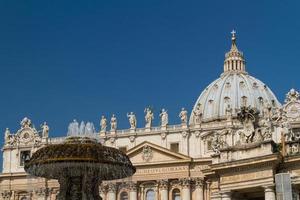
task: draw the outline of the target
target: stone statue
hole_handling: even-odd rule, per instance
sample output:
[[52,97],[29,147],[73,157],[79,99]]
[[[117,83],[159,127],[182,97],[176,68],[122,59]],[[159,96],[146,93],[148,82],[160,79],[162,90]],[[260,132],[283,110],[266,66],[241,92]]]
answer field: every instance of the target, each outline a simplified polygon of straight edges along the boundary
[[232,111],[233,111],[230,104],[228,104],[225,110],[225,113],[228,121],[231,121],[232,119]]
[[9,128],[6,128],[5,133],[5,137],[4,138],[5,144],[8,144],[10,142],[11,134]]
[[111,118],[110,125],[111,123],[111,131],[115,131],[117,128],[117,119],[114,113]]
[[193,110],[194,116],[194,123],[197,124],[201,124],[202,117],[201,106],[201,105],[202,104],[198,103],[194,111]]
[[101,132],[106,132],[107,126],[107,120],[103,114],[100,121]]
[[242,135],[243,133],[244,141],[245,143],[249,143],[252,142],[254,136],[255,130],[253,122],[251,119],[248,118],[244,121],[243,126],[243,130]]
[[20,124],[22,128],[27,128],[32,126],[31,121],[31,120],[26,117],[21,121],[21,123]]
[[281,126],[283,134],[285,138],[285,141],[292,141],[293,139],[293,134],[291,126],[287,118],[285,117],[283,117],[281,121]]
[[220,153],[220,147],[221,147],[219,135],[217,132],[215,132],[212,139],[212,148],[215,153],[218,154]]
[[266,119],[270,119],[271,117],[271,110],[272,108],[270,104],[266,101],[264,102],[263,111],[263,117]]
[[131,129],[135,129],[137,125],[137,122],[135,114],[132,112],[131,111],[129,115],[127,112],[127,116],[129,120],[130,128]]
[[240,142],[245,143],[249,143],[256,142],[261,139],[260,135],[257,133],[256,135],[256,129],[258,126],[258,125],[257,121],[259,112],[255,108],[251,108],[250,106],[248,107],[242,107],[238,113],[238,118],[241,122],[243,126],[243,128],[242,129],[237,131],[237,132],[240,137]]
[[162,127],[166,127],[168,124],[168,115],[167,111],[163,108],[161,111],[159,117],[160,115],[161,121],[161,125]]
[[187,114],[188,114],[186,110],[184,109],[186,108],[182,108],[180,113],[179,114],[180,120],[181,118],[181,123],[183,124],[187,124],[188,118]]
[[152,126],[152,122],[154,118],[154,115],[152,109],[149,107],[147,107],[144,111],[144,113],[146,113],[145,117],[145,121],[146,123],[145,128],[151,128]]
[[41,127],[42,129],[42,137],[47,138],[48,138],[49,132],[49,127],[45,121]]

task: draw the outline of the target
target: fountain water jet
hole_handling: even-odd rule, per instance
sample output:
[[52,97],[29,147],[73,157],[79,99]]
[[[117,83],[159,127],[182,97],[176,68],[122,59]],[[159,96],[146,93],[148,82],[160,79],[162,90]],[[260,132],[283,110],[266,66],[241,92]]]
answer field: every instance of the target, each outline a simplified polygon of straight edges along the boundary
[[[60,191],[58,196],[58,200],[100,200],[99,191],[99,185],[102,180],[108,180],[119,179],[131,176],[135,173],[135,169],[126,154],[114,148],[104,146],[98,142],[94,137],[88,137],[83,134],[79,134],[78,122],[74,122],[70,124],[72,131],[63,143],[59,144],[50,144],[36,151],[26,163],[24,168],[26,172],[32,175],[42,177],[49,179],[58,179],[60,186]],[[93,128],[93,124],[89,124],[85,131],[90,135]]]

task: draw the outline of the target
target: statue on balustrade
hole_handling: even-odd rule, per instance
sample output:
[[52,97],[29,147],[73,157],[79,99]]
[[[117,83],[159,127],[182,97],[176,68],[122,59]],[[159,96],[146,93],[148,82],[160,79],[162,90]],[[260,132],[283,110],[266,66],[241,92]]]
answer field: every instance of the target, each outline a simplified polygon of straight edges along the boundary
[[166,127],[168,124],[168,115],[167,111],[163,108],[161,111],[159,117],[160,115],[161,121],[161,125],[162,127]]
[[129,115],[127,112],[127,116],[129,120],[130,128],[131,129],[135,129],[137,125],[137,122],[135,114],[132,112],[131,111]]
[[42,129],[42,137],[47,138],[48,138],[49,134],[49,127],[45,121],[41,127]]
[[151,128],[152,126],[152,122],[154,118],[154,115],[152,109],[149,107],[147,107],[144,111],[145,115],[146,113],[145,117],[145,121],[146,123],[145,128]]
[[106,132],[107,126],[107,120],[103,114],[100,121],[100,125],[101,129],[100,131],[102,132]]
[[111,118],[111,123],[110,121],[111,125],[111,131],[115,131],[117,128],[117,119],[114,113]]
[[187,114],[188,115],[187,109],[186,111],[185,108],[182,108],[180,113],[179,114],[180,120],[181,118],[181,123],[183,124],[187,124],[188,118]]
[[194,123],[197,124],[201,124],[202,116],[201,105],[202,104],[198,103],[194,111],[193,110],[194,116]]

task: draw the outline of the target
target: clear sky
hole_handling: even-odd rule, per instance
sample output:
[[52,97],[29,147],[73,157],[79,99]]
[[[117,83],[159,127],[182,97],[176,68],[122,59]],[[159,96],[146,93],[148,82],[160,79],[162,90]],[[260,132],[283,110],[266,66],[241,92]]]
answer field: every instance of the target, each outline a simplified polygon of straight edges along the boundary
[[221,1],[217,0],[203,1],[156,0],[146,1],[141,0],[123,1],[75,1],[67,0],[37,1],[28,0],[24,1],[4,0],[0,2],[0,116],[1,144],[3,143],[4,131],[7,126],[14,132],[18,130],[21,118],[28,116],[38,128],[45,120],[50,125],[50,137],[66,135],[68,123],[75,118],[78,120],[93,121],[98,131],[100,116],[104,114],[108,119],[114,112],[117,116],[120,129],[129,127],[126,113],[132,111],[137,113],[139,127],[144,126],[144,108],[148,105],[154,106],[155,116],[154,125],[158,124],[158,112],[163,107],[168,110],[171,125],[179,122],[178,113],[181,107],[186,107],[190,112],[194,103],[204,88],[221,74],[223,68],[224,54],[230,47],[230,31],[236,28],[238,48],[244,52],[247,63],[247,72],[266,83],[273,91],[281,102],[290,88],[300,89],[299,77],[300,71],[300,1],[266,1],[262,0],[252,1]]

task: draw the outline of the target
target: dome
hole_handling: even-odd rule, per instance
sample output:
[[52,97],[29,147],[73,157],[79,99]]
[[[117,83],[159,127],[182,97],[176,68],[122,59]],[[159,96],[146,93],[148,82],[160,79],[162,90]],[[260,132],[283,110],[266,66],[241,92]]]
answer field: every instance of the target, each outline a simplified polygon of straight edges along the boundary
[[245,61],[242,53],[237,49],[236,42],[235,32],[232,32],[232,43],[231,50],[225,54],[224,69],[224,73],[216,80],[211,83],[201,94],[197,100],[193,109],[190,119],[190,124],[194,124],[194,116],[196,112],[201,113],[201,117],[203,121],[208,121],[216,119],[221,119],[225,117],[229,110],[234,115],[236,114],[236,110],[241,108],[243,106],[250,106],[257,109],[261,112],[264,105],[275,107],[279,107],[280,103],[269,87],[259,80],[249,75],[248,74],[245,69]]

